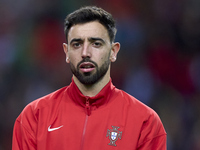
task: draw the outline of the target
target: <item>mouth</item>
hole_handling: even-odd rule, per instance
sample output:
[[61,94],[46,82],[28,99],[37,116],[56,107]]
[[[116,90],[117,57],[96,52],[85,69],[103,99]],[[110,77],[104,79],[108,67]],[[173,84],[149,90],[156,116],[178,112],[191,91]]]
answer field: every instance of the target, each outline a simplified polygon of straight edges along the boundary
[[95,69],[95,65],[93,63],[89,62],[85,62],[81,63],[79,67],[82,72],[90,72],[94,70]]

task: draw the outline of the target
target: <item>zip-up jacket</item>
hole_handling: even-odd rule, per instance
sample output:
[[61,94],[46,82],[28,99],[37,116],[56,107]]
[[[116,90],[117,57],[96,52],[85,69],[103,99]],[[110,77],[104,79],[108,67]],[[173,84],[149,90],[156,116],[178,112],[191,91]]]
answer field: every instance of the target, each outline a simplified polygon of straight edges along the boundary
[[166,132],[159,117],[154,110],[145,105],[135,98],[123,91],[116,88],[111,81],[94,97],[88,97],[83,95],[75,84],[73,80],[72,80],[71,84],[52,93],[36,100],[27,105],[16,120],[13,132],[13,137],[12,150],[166,150]]

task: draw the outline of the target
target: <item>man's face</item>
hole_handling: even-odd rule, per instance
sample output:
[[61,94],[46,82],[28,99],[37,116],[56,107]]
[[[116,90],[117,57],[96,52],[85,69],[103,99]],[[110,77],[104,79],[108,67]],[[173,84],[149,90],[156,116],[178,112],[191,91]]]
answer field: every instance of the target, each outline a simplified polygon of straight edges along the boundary
[[106,29],[103,25],[96,21],[92,22],[82,24],[78,24],[71,27],[68,34],[68,45],[64,48],[66,53],[67,60],[66,61],[70,64],[72,72],[82,84],[87,84],[87,85],[96,83],[98,81],[103,77],[105,76],[109,68],[110,64],[110,55],[112,47],[112,45],[109,38],[108,33]]

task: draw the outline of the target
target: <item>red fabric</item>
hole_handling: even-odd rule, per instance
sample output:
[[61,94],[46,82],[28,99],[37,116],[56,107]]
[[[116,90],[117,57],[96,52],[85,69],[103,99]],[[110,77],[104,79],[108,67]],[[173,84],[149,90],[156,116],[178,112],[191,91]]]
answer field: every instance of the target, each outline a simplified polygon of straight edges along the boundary
[[[125,150],[145,150],[149,149],[158,150],[166,150],[166,133],[159,117],[153,110],[126,93],[114,87],[111,81],[94,97],[84,97],[79,90],[73,81],[69,86],[68,86],[58,90],[27,105],[15,122],[13,134],[13,141],[12,150],[62,150],[66,149],[73,150],[105,150],[103,149],[110,150],[114,149]],[[109,145],[111,136],[111,131],[116,128],[119,136],[113,145]],[[91,111],[89,117],[85,110],[87,98],[89,101],[89,106]],[[56,129],[49,132],[47,128]]]

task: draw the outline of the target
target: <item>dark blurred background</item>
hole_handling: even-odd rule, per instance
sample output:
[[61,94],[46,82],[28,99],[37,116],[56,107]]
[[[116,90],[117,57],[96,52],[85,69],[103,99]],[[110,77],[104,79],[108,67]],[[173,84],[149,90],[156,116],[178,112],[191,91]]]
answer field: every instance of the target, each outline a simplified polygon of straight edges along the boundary
[[63,29],[64,20],[67,14],[82,6],[89,5],[96,5],[101,7],[113,14],[117,21],[118,33],[116,38],[121,44],[121,51],[119,52],[117,61],[112,64],[112,78],[113,82],[117,87],[126,91],[154,109],[159,115],[164,125],[168,135],[168,150],[200,150],[200,0],[55,0],[1,0],[0,3],[0,106],[0,150],[10,150],[11,146],[13,125],[15,120],[24,107],[30,102],[49,93],[69,84],[72,76],[69,66],[65,62],[65,55],[62,48],[62,44],[65,40]]

